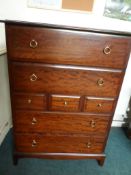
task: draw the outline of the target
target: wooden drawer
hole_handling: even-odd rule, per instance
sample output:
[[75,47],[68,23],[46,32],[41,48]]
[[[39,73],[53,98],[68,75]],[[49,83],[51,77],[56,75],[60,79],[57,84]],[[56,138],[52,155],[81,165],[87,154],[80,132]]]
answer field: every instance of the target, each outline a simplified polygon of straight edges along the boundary
[[90,97],[86,97],[85,100],[84,107],[84,111],[87,112],[103,113],[112,113],[114,111],[114,107],[116,100],[112,98],[100,98]]
[[7,39],[8,43],[7,44],[9,59],[23,61],[29,61],[49,63],[58,64],[79,65],[100,67],[121,68],[125,68],[129,54],[130,42],[128,37],[124,37],[106,34],[100,34],[89,32],[71,30],[63,29],[53,29],[47,27],[43,28],[39,27],[24,26],[12,25],[6,25]]
[[75,94],[80,95],[101,96],[114,97],[118,95],[118,93],[121,83],[123,75],[123,72],[119,71],[102,70],[96,69],[91,69],[79,67],[68,67],[51,65],[29,64],[25,63],[21,64],[22,63],[13,63],[11,69],[11,71],[13,75],[11,81],[12,79],[13,88],[15,91],[36,92],[42,93],[61,94],[65,94],[71,95]]
[[50,135],[48,136],[44,135],[32,134],[15,134],[15,147],[16,151],[21,152],[33,152],[40,153],[38,152],[48,153],[91,153],[93,154],[98,153],[102,153],[105,139],[103,137],[99,137],[81,136],[54,136]]
[[27,132],[38,133],[69,133],[94,134],[94,133],[99,134],[105,135],[106,134],[111,117],[110,115],[90,115],[83,113],[69,113],[57,112],[59,113],[51,112],[45,112],[47,113],[28,111],[15,111],[13,116],[14,128],[15,132],[24,132],[29,133]]
[[12,95],[14,96],[13,97],[12,100],[15,108],[18,109],[24,109],[39,110],[45,110],[46,108],[46,96],[43,94],[38,94],[22,93],[16,93]]
[[78,96],[69,96],[55,95],[51,95],[50,102],[50,107],[49,107],[51,111],[59,111],[72,112],[76,112],[80,111],[80,97]]

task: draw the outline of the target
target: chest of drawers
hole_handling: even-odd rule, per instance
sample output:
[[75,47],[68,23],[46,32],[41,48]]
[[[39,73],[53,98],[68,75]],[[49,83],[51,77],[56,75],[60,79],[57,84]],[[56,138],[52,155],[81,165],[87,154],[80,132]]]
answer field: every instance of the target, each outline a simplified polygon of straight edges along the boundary
[[112,120],[126,68],[130,52],[131,38],[129,34],[104,31],[98,31],[80,28],[75,28],[64,26],[58,26],[39,24],[23,23],[7,21],[6,24],[6,32],[9,70],[11,97],[13,124],[14,146],[14,163],[17,163],[18,158],[29,157],[35,158],[70,159],[84,159],[89,158],[96,159],[100,165],[103,165],[105,158],[104,152]]

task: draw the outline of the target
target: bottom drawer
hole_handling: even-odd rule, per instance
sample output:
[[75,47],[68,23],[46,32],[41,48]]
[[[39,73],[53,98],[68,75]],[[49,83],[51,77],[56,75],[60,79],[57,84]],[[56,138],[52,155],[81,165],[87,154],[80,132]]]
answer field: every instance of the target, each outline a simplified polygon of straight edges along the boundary
[[104,148],[104,143],[105,139],[103,137],[79,136],[72,136],[74,135],[68,136],[55,136],[49,135],[49,136],[37,134],[15,134],[15,150],[18,152],[33,152],[40,153],[38,152],[51,153],[91,153],[93,154],[102,153]]

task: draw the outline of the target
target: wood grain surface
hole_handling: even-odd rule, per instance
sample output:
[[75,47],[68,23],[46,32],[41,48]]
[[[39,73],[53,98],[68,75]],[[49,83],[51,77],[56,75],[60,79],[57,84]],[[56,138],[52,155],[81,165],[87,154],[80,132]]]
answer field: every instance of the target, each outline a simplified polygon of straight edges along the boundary
[[74,112],[72,111],[76,112],[79,112],[80,110],[80,97],[78,96],[69,96],[55,95],[51,95],[50,99],[50,103],[49,108],[51,111],[62,111],[67,112],[65,111],[70,112]]
[[[84,137],[70,136],[47,136],[35,134],[15,134],[15,147],[18,152],[42,152],[49,153],[47,152],[64,153],[102,153],[103,149],[103,144],[105,139],[102,137],[90,137],[82,136]],[[33,140],[35,143],[35,145],[33,145]]]
[[[113,71],[96,70],[84,69],[76,67],[64,67],[64,68],[60,66],[52,66],[41,64],[25,63],[13,63],[12,65],[12,69],[13,79],[10,81],[13,81],[13,89],[16,91],[35,92],[44,93],[48,92],[48,93],[76,95],[82,95],[101,96],[105,96],[114,97],[118,96],[119,88],[121,84],[121,78],[123,77],[123,73],[121,71],[111,72]],[[38,76],[37,77],[36,81],[32,81],[30,80],[32,76],[32,75]],[[103,81],[103,85],[99,85],[98,82],[102,79]]]
[[[14,128],[15,132],[26,132],[26,133],[30,132],[43,133],[41,132],[48,133],[57,133],[57,134],[61,133],[65,133],[69,135],[73,133],[78,134],[99,134],[106,135],[107,127],[108,129],[108,124],[110,120],[111,115],[99,115],[99,116],[96,114],[76,113],[69,113],[51,112],[41,113],[43,112],[29,111],[15,111],[14,116]],[[32,125],[33,119],[37,120],[36,121],[35,125],[34,122]]]
[[[6,33],[8,42],[8,51],[9,59],[13,60],[24,61],[42,62],[47,63],[59,64],[78,65],[89,66],[100,67],[121,68],[125,68],[128,59],[130,47],[130,41],[128,37],[124,37],[106,34],[100,34],[87,32],[68,30],[46,28],[36,27],[23,26],[13,25],[8,25]],[[30,42],[34,39],[37,43],[37,48],[30,48]],[[104,50],[108,45],[111,50],[110,54],[104,54]]]
[[84,111],[87,112],[106,113],[112,113],[114,110],[114,106],[116,102],[116,100],[112,98],[102,98],[90,97],[86,97],[85,100],[84,107]]
[[20,109],[27,110],[25,109],[32,110],[45,110],[46,108],[46,96],[43,94],[39,94],[23,93],[14,93],[13,96],[13,100],[12,98],[14,105],[15,109]]
[[13,160],[16,165],[18,158],[28,157],[37,158],[68,159],[78,159],[93,158],[98,160],[99,165],[103,165],[105,158],[104,150],[107,142],[113,116],[119,95],[126,68],[130,53],[131,38],[131,34],[122,32],[116,32],[103,30],[82,28],[78,27],[50,25],[14,22],[6,21],[6,35],[9,73],[12,111],[14,143],[14,149]]

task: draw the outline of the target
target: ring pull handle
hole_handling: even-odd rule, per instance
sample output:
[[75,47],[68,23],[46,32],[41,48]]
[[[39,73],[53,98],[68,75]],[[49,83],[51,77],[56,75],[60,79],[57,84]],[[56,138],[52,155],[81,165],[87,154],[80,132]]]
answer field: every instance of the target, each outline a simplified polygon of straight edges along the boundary
[[106,46],[103,51],[105,53],[103,54],[109,55],[111,53],[111,49],[110,46]]
[[38,75],[32,74],[30,77],[30,81],[32,82],[36,81],[38,77],[36,76]]
[[99,78],[101,79],[98,79],[97,84],[99,86],[103,86],[104,85],[104,81],[103,78]]
[[30,48],[34,48],[38,47],[38,42],[36,40],[32,39],[30,42]]
[[33,140],[32,143],[32,147],[36,147],[37,145],[37,144],[36,140]]
[[32,125],[35,125],[37,122],[36,118],[34,116],[32,120]]
[[96,124],[94,120],[92,120],[90,124],[92,128],[95,128]]
[[100,103],[96,105],[98,106],[97,107],[101,108],[102,106],[102,104]]
[[28,104],[31,104],[32,100],[30,99],[28,99]]
[[87,148],[91,148],[91,142],[89,141],[86,145]]
[[68,104],[68,102],[66,101],[64,101],[64,105],[67,106]]

